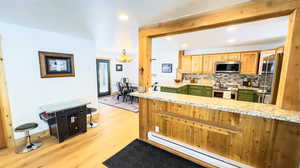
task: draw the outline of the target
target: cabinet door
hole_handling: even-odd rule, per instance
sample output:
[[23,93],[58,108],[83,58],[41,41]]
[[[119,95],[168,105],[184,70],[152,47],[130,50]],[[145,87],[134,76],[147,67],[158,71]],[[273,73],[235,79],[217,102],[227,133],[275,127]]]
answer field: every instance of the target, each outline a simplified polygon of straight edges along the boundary
[[228,54],[227,55],[227,61],[240,61],[241,53],[230,53]]
[[246,53],[241,53],[241,72],[239,73],[244,74],[257,74],[259,58],[259,56],[258,52],[244,52]]
[[215,68],[214,61],[214,55],[203,55],[203,68],[202,73],[205,74],[213,74],[214,72],[214,66]]
[[195,73],[202,73],[203,69],[202,71],[203,67],[203,56],[192,56],[192,72]]
[[181,58],[182,72],[189,73],[193,72],[192,71],[192,56],[182,56]]

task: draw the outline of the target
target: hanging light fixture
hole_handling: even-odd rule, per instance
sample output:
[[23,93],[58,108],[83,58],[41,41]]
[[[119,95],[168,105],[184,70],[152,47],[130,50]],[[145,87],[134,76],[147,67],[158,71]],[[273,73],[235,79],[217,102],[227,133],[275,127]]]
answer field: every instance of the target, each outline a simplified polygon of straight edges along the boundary
[[125,49],[124,48],[121,55],[118,59],[119,62],[131,62],[133,59],[128,56]]

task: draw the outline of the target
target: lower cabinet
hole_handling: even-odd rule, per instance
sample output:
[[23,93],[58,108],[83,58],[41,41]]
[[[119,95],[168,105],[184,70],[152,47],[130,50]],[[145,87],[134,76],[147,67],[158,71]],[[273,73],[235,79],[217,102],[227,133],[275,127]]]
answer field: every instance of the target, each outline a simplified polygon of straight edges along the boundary
[[197,96],[212,97],[212,87],[205,86],[201,86],[187,85],[188,86],[184,86],[179,88],[177,88],[161,87],[161,92],[175,93],[184,94],[194,95]]
[[161,92],[175,93],[177,93],[177,89],[175,88],[165,87],[161,87]]
[[[161,92],[175,93],[182,94],[186,94],[190,95],[208,97],[212,97],[212,87],[206,86],[191,85],[188,85],[178,88],[165,87],[161,87]],[[256,91],[243,89],[239,89],[238,94],[237,100],[241,101],[254,102],[258,102],[258,97],[256,93]]]
[[256,102],[258,102],[258,95],[257,97],[256,91],[243,89],[239,89],[238,94],[237,100],[238,99],[240,101]]
[[190,86],[188,94],[190,95],[201,96],[208,97],[212,97],[212,87],[204,86]]
[[188,86],[184,86],[177,89],[177,93],[182,94],[188,94],[188,90],[189,86],[187,85]]

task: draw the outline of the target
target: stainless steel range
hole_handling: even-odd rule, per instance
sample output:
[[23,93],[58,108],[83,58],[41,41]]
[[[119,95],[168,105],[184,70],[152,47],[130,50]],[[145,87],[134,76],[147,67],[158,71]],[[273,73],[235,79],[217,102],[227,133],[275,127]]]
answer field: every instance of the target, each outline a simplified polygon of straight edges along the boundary
[[230,99],[237,100],[238,88],[239,87],[233,87],[223,86],[217,85],[213,87],[213,97],[219,98]]

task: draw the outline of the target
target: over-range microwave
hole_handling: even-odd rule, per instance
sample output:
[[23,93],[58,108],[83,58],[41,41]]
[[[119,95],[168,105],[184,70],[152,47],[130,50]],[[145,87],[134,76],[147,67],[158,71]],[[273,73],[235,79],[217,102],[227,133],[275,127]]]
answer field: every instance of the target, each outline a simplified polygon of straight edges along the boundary
[[229,62],[216,62],[215,67],[215,72],[218,73],[239,73],[240,71],[240,67],[241,63],[237,61],[233,61]]

